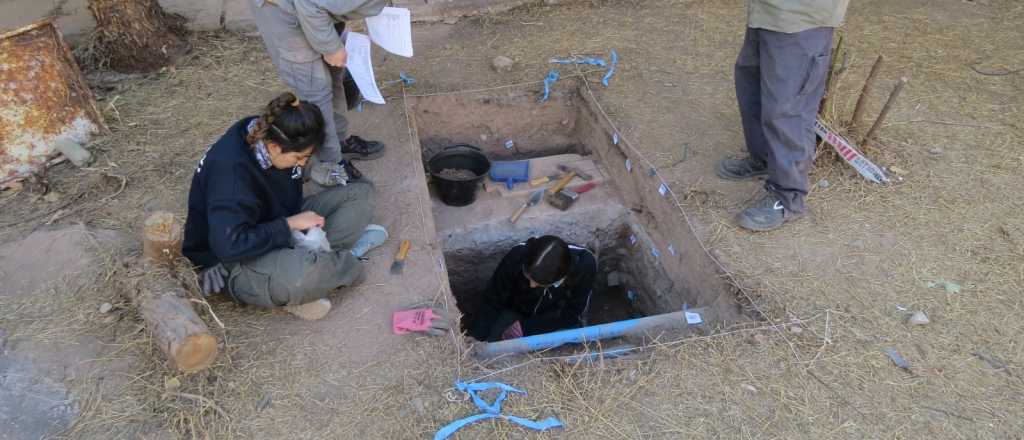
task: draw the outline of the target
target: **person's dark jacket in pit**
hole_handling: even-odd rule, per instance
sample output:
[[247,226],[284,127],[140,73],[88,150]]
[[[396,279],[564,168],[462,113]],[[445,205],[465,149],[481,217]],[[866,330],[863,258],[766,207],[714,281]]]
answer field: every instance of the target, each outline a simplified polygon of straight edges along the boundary
[[483,300],[471,324],[470,334],[479,340],[492,341],[532,335],[585,326],[597,265],[595,255],[586,248],[566,243],[557,237],[545,236],[533,238],[515,246],[506,254],[492,276],[487,289],[483,294]]

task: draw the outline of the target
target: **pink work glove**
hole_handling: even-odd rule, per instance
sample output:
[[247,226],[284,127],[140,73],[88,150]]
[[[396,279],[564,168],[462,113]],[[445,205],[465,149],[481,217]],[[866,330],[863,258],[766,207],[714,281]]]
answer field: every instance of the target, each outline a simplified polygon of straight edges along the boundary
[[426,333],[433,336],[440,336],[446,334],[450,328],[450,323],[441,310],[429,308],[416,308],[394,312],[392,322],[394,334],[406,334],[412,332]]
[[523,336],[523,332],[522,327],[519,321],[516,321],[511,325],[503,332],[501,336],[503,340],[519,338]]

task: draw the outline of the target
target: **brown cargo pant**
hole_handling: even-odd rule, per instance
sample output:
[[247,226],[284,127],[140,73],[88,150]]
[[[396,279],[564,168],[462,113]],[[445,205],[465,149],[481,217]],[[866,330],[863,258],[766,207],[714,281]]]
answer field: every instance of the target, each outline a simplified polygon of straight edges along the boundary
[[351,286],[359,281],[363,272],[363,263],[351,254],[349,250],[370,222],[374,211],[374,188],[372,183],[364,180],[349,183],[345,186],[332,187],[305,199],[302,206],[302,211],[313,211],[325,218],[325,230],[332,252],[322,252],[292,248],[281,248],[256,258],[238,263],[224,264],[230,273],[227,284],[229,293],[237,300],[247,304],[268,307],[303,304],[325,297],[338,287]]

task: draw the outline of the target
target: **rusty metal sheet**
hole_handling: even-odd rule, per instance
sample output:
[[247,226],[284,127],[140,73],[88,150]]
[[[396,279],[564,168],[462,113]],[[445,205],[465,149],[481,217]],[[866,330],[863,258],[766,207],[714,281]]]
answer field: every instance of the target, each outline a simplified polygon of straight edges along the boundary
[[38,171],[59,154],[54,145],[54,140],[62,136],[85,146],[93,134],[106,130],[92,94],[83,78],[78,66],[55,24],[47,19],[16,30],[0,34],[0,188]]

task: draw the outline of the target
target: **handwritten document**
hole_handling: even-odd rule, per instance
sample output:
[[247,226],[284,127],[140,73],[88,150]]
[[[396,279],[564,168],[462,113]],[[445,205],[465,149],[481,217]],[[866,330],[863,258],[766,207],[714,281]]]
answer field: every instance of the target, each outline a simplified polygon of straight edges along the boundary
[[405,8],[385,7],[379,15],[370,17],[365,19],[370,37],[372,41],[391,53],[405,57],[413,57],[413,52],[411,26],[411,15],[410,10]]
[[349,32],[347,36],[345,45],[348,53],[348,57],[347,68],[352,75],[364,99],[377,104],[385,104],[385,101],[378,88],[375,79],[372,65],[371,52],[371,41],[367,36],[356,32]]

